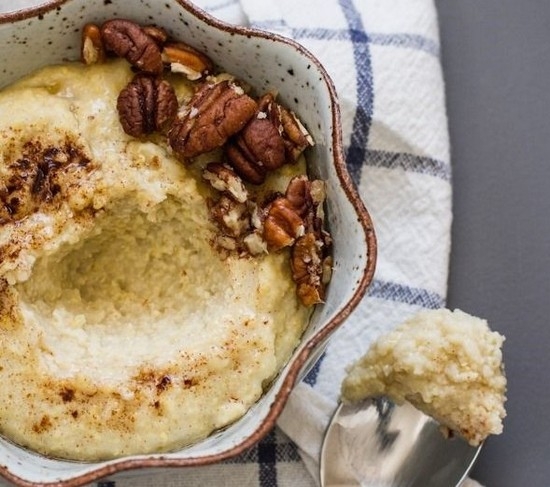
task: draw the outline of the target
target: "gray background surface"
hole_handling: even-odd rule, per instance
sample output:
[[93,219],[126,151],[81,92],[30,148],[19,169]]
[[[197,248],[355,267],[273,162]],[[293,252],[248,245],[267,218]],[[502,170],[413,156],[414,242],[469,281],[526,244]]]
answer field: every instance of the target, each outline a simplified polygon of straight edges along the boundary
[[550,2],[546,0],[436,0],[439,15],[452,151],[454,199],[453,243],[450,274],[449,305],[487,318],[491,326],[506,335],[505,359],[509,388],[504,434],[487,440],[472,476],[488,487],[550,486],[550,382],[548,378],[550,365],[550,218]]

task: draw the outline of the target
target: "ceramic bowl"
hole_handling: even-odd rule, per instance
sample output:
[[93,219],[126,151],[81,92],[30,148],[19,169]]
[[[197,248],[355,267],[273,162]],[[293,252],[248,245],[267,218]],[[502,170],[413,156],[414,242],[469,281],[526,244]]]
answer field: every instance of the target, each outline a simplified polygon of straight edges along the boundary
[[155,23],[208,55],[223,68],[249,83],[260,92],[276,87],[282,103],[299,114],[317,143],[308,155],[311,174],[327,182],[327,210],[328,224],[334,240],[334,271],[325,303],[317,307],[300,344],[286,366],[267,392],[240,421],[198,443],[173,453],[127,457],[105,462],[87,463],[61,461],[40,456],[0,439],[0,474],[19,485],[53,484],[65,487],[80,485],[115,472],[137,468],[205,465],[235,456],[250,447],[272,429],[296,381],[300,380],[322,352],[330,335],[347,317],[363,296],[373,276],[376,257],[376,243],[371,220],[348,175],[343,155],[339,110],[334,87],[322,65],[306,50],[296,43],[270,33],[228,25],[218,21],[184,0],[166,0],[159,2],[144,0],[54,0],[36,8],[0,15],[0,87],[44,65],[79,58],[81,26],[87,22],[100,22],[113,17],[128,18],[142,24]]

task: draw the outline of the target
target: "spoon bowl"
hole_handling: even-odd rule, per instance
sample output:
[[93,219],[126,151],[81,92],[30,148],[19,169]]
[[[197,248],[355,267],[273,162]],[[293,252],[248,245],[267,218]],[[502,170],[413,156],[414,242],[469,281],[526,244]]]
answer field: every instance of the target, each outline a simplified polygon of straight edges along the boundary
[[446,438],[437,422],[408,403],[397,405],[385,397],[366,400],[358,404],[340,404],[330,422],[322,447],[320,469],[321,485],[325,487],[346,486],[407,487],[443,487],[458,486],[465,479],[478,456],[481,446],[473,447],[460,437]]

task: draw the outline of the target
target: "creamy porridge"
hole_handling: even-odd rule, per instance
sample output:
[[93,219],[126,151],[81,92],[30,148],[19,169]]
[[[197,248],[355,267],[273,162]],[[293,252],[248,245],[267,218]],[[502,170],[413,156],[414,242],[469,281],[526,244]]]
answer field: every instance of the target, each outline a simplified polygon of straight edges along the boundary
[[[297,344],[319,295],[311,300],[311,281],[305,285],[293,244],[309,234],[307,217],[285,226],[273,207],[292,199],[291,181],[304,183],[305,162],[302,154],[296,154],[297,161],[266,173],[260,185],[241,180],[227,164],[210,164],[218,148],[206,147],[207,156],[192,153],[192,164],[166,135],[165,121],[155,121],[153,131],[131,134],[121,123],[120,95],[136,78],[128,60],[112,58],[98,63],[72,63],[44,68],[0,92],[0,199],[0,381],[0,431],[7,438],[46,455],[81,460],[97,460],[131,454],[168,451],[193,442],[238,419],[257,401]],[[177,98],[180,118],[188,105],[193,109],[196,71],[189,76],[167,75]],[[321,206],[322,183],[306,181],[316,207]],[[240,95],[242,89],[223,76],[208,81],[214,87],[224,83]],[[263,120],[262,112],[254,103],[255,117]],[[327,281],[321,270],[315,278]]]

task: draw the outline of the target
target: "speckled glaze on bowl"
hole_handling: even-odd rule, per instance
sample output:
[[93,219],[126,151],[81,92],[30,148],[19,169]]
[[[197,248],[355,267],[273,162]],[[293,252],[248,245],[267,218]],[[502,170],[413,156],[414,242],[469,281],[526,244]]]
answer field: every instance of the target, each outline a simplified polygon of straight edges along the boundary
[[250,84],[259,92],[274,88],[278,90],[281,102],[299,114],[316,141],[308,156],[311,174],[327,181],[327,206],[328,224],[334,240],[334,272],[325,303],[317,308],[299,346],[284,369],[259,402],[238,422],[198,443],[173,453],[127,457],[105,462],[83,463],[54,460],[32,453],[0,438],[0,474],[14,483],[25,486],[46,485],[66,487],[80,485],[119,471],[141,468],[206,465],[239,454],[261,439],[274,425],[293,387],[320,355],[329,336],[347,317],[363,296],[373,276],[376,258],[376,242],[370,217],[351,182],[343,158],[339,110],[332,82],[320,63],[300,45],[269,33],[228,25],[218,21],[185,0],[54,0],[36,8],[0,15],[0,88],[41,66],[79,58],[81,26],[86,22],[99,22],[116,17],[128,18],[143,24],[154,23],[164,27],[174,36],[205,52],[217,63]]

